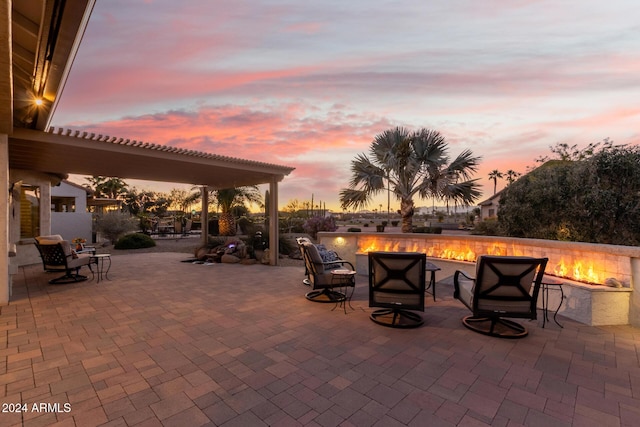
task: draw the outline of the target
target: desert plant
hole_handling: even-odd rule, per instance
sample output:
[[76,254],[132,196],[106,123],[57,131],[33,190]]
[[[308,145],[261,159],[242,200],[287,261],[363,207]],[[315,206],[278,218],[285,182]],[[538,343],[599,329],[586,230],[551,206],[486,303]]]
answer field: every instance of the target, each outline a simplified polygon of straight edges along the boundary
[[128,234],[118,239],[114,246],[114,249],[136,249],[153,247],[157,246],[155,242],[152,238],[145,234],[141,233],[131,233],[133,234]]
[[138,226],[138,222],[137,219],[128,214],[115,211],[112,211],[105,214],[99,215],[96,217],[95,226],[95,230],[103,234],[111,243],[115,243],[120,237],[126,234],[137,230]]
[[315,216],[310,218],[304,223],[303,227],[305,232],[309,234],[313,239],[317,239],[317,233],[321,231],[334,231],[338,228],[333,217],[327,217]]
[[245,203],[256,203],[261,204],[262,197],[257,186],[247,186],[243,187],[223,189],[214,191],[214,196],[216,199],[221,212],[219,218],[220,235],[227,236],[232,236],[236,234],[236,224],[235,219],[238,208],[246,208]]
[[340,201],[343,208],[362,208],[369,204],[374,196],[385,191],[390,191],[400,202],[400,213],[402,217],[402,232],[411,232],[415,197],[439,199],[454,202],[459,205],[467,205],[475,201],[480,195],[477,179],[471,180],[470,176],[478,169],[479,157],[474,157],[470,150],[465,150],[451,161],[448,155],[448,144],[439,132],[426,129],[410,132],[403,128],[398,127],[386,131],[376,136],[370,147],[370,155],[360,154],[351,162],[352,177],[348,188],[341,190]]

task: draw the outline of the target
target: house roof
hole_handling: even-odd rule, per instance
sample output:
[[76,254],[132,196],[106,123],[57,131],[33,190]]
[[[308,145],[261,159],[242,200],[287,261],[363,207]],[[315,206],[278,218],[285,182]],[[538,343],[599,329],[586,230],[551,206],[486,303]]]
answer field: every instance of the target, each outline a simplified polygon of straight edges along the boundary
[[47,132],[25,129],[15,129],[9,140],[9,163],[11,168],[24,169],[59,175],[69,173],[118,177],[209,186],[213,188],[229,188],[280,181],[295,168],[217,155],[203,152],[150,143],[100,135],[89,134],[58,129]]
[[491,205],[495,202],[497,202],[500,200],[502,193],[505,189],[502,189],[487,199],[483,201],[478,204],[480,206],[487,206]]

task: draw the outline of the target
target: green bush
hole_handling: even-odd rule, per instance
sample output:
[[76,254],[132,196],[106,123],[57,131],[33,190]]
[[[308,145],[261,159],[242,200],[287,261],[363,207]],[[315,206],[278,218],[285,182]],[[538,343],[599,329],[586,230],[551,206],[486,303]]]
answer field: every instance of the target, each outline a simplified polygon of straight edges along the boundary
[[493,219],[486,219],[482,221],[475,225],[475,227],[471,230],[471,234],[476,235],[480,235],[497,236],[501,235],[500,228],[499,224],[497,220],[492,218]]
[[393,227],[397,227],[399,225],[399,221],[398,220],[395,220],[391,221],[391,223]]
[[120,237],[126,234],[137,230],[139,225],[137,219],[126,213],[114,211],[104,214],[96,216],[95,226],[95,230],[103,234],[111,243],[115,243]]
[[117,240],[114,246],[114,249],[136,249],[147,248],[156,246],[155,242],[152,238],[145,234],[141,233],[132,233],[124,236]]
[[361,229],[356,227],[351,227],[347,229],[347,232],[361,232]]

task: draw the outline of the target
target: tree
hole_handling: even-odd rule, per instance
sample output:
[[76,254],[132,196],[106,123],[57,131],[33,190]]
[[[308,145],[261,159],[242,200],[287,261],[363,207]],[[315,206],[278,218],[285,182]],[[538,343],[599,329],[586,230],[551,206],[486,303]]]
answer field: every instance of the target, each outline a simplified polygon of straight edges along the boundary
[[506,173],[506,179],[509,185],[510,184],[511,184],[517,179],[521,176],[521,173],[517,172],[513,170],[509,169]]
[[402,232],[411,232],[415,197],[426,198],[431,197],[466,205],[475,201],[480,195],[477,179],[469,179],[478,166],[479,157],[474,157],[470,150],[465,150],[449,163],[448,144],[439,132],[426,129],[410,132],[400,126],[377,135],[371,145],[369,156],[360,153],[351,163],[352,176],[349,187],[340,191],[340,200],[343,210],[350,207],[363,208],[370,203],[373,197],[388,188],[400,202],[400,213],[402,217]]
[[555,160],[549,161],[507,187],[501,199],[498,217],[501,230],[508,236],[591,242],[605,244],[640,245],[640,203],[638,197],[640,193],[640,146],[615,146],[606,143],[601,150],[582,160]]
[[196,203],[200,198],[201,196],[199,191],[194,191],[192,188],[191,192],[187,192],[186,190],[182,189],[173,188],[170,192],[169,197],[168,197],[171,202],[171,207],[177,207],[181,211],[185,213],[188,211],[192,204]]
[[497,180],[503,178],[503,174],[499,170],[495,169],[489,173],[489,179],[494,181],[494,194],[496,194],[497,188]]
[[90,182],[97,197],[102,197],[114,199],[122,199],[128,193],[128,184],[120,178],[114,177],[94,176],[84,178]]
[[217,190],[213,190],[213,195],[216,200],[221,213],[219,216],[219,227],[220,235],[225,236],[232,236],[236,234],[236,224],[235,220],[236,216],[236,211],[247,211],[246,203],[253,204],[253,203],[262,204],[262,196],[257,186],[246,186],[242,187],[232,188]]

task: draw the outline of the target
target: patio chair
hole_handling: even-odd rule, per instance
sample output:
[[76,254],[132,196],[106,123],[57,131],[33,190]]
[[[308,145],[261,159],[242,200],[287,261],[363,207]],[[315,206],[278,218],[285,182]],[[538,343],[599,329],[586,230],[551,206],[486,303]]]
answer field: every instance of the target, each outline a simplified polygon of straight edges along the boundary
[[301,249],[305,264],[307,275],[313,290],[304,295],[308,300],[316,302],[339,302],[345,299],[345,294],[333,290],[334,287],[341,287],[345,284],[335,282],[334,277],[331,273],[332,270],[340,269],[344,270],[347,264],[351,270],[355,270],[353,264],[348,261],[340,259],[327,262],[323,261],[317,247],[309,241],[301,243]]
[[79,269],[85,265],[90,267],[92,253],[76,253],[71,247],[68,241],[64,240],[59,236],[54,235],[52,236],[41,236],[36,238],[36,246],[40,254],[43,263],[43,267],[46,272],[66,272],[63,276],[50,280],[49,284],[61,284],[84,281],[87,277],[79,274]]
[[[300,252],[304,259],[304,254],[303,252],[304,248],[302,247],[303,243],[311,243],[310,239],[309,239],[305,237],[297,237],[296,240]],[[309,271],[305,264],[305,279],[303,279],[302,283],[306,286],[311,286],[311,281],[309,277]]]
[[459,299],[473,314],[462,319],[464,326],[478,333],[501,338],[521,338],[527,336],[528,330],[521,324],[506,318],[524,318],[533,320],[537,318],[536,306],[541,282],[548,259],[542,258],[507,256],[485,256],[478,257],[476,268],[476,275],[475,279],[458,270],[454,275],[454,298]]
[[369,306],[382,308],[371,313],[370,318],[374,322],[384,326],[398,328],[413,328],[421,326],[424,322],[422,316],[414,311],[424,312],[426,281],[425,275],[426,257],[425,253],[369,252],[368,258],[369,262]]

